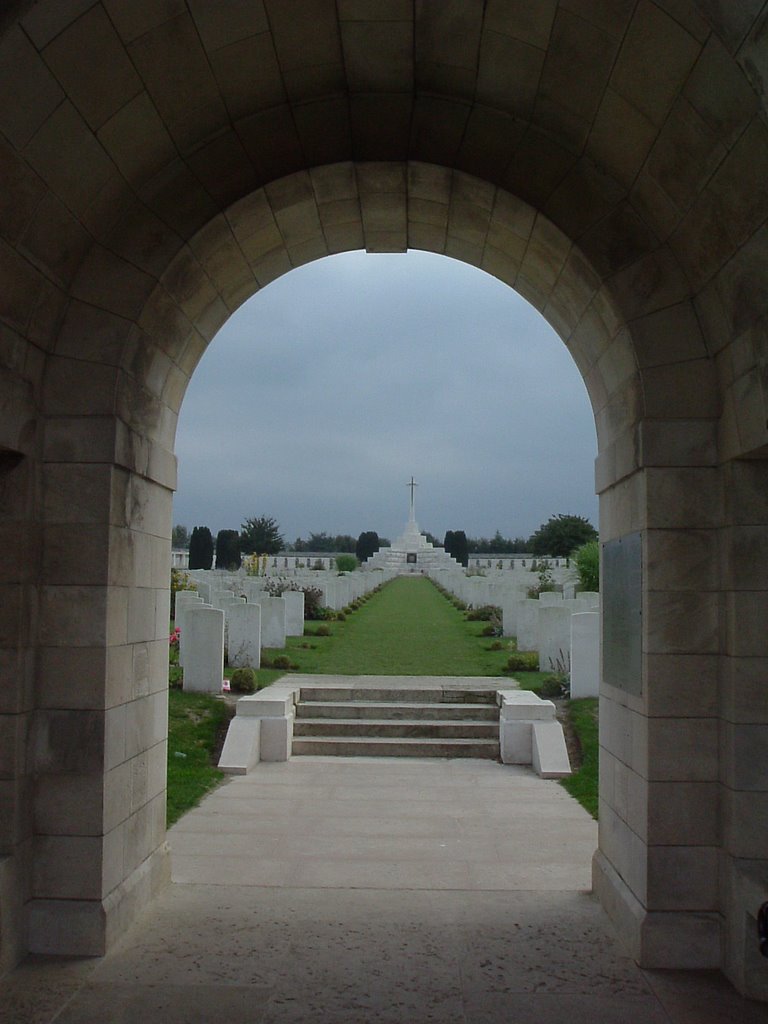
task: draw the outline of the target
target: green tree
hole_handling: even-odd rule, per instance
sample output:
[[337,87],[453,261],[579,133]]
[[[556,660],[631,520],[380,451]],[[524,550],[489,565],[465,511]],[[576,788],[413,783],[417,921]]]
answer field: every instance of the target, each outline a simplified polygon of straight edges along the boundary
[[376,531],[365,531],[360,534],[357,541],[355,551],[356,556],[360,563],[365,561],[378,551],[380,546],[379,538]]
[[445,551],[461,564],[465,567],[468,565],[469,553],[467,538],[464,530],[458,531],[447,531],[445,535],[444,546]]
[[577,548],[573,555],[574,562],[579,581],[580,589],[584,591],[595,592],[599,591],[599,566],[600,556],[599,545],[597,541],[589,541]]
[[276,521],[273,517],[262,516],[255,518],[249,518],[241,525],[240,542],[240,550],[247,554],[276,554],[284,548],[284,541]]
[[323,531],[318,533],[310,533],[308,539],[297,538],[293,545],[293,550],[298,552],[327,553],[341,552],[352,553],[356,552],[357,539],[351,535],[330,535]]
[[189,548],[189,569],[210,569],[212,565],[214,548],[212,535],[209,527],[195,527],[191,533]]
[[172,547],[176,549],[188,549],[190,542],[190,536],[187,527],[179,524],[173,526],[172,533]]
[[530,550],[532,554],[560,557],[568,557],[577,548],[589,541],[598,539],[598,532],[587,519],[580,516],[564,514],[553,515],[530,537]]
[[237,530],[222,530],[217,534],[216,543],[216,569],[234,570],[240,568],[241,560],[240,536]]

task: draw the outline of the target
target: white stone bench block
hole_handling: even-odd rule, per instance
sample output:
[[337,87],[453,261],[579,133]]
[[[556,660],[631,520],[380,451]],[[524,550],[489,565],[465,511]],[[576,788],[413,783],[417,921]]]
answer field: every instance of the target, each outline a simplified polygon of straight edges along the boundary
[[566,744],[562,728],[559,722],[555,721],[546,722],[541,721],[532,723],[532,760],[533,768],[541,778],[561,778],[571,775],[571,771]]
[[543,778],[556,778],[570,775],[571,771],[562,727],[555,717],[555,707],[552,701],[543,700],[530,691],[499,690],[496,698],[500,706],[500,752],[502,762],[506,764],[531,764],[536,772]]
[[281,762],[286,761],[290,758],[292,751],[293,727],[294,715],[292,714],[279,717],[267,717],[260,719],[261,725],[261,760],[265,762]]
[[543,700],[531,691],[515,690],[498,691],[497,699],[501,706],[501,720],[513,721],[528,720],[526,721],[542,720],[546,721],[555,720],[555,707],[552,701]]
[[268,687],[258,693],[240,698],[237,703],[237,715],[248,717],[280,717],[293,713],[294,694],[299,691],[297,687],[275,693],[276,687]]
[[532,764],[532,725],[530,721],[516,721],[509,720],[500,722],[499,734],[500,742],[500,755],[503,764],[523,764],[528,765]]
[[293,727],[295,702],[300,688],[298,684],[277,683],[257,693],[240,698],[236,706],[236,715],[230,724],[219,764],[221,770],[233,774],[246,774],[258,761],[276,762],[289,760],[292,752]]

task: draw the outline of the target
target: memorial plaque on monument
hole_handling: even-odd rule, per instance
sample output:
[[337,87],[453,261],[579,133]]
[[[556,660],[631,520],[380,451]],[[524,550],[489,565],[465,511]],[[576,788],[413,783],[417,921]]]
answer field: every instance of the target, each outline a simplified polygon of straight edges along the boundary
[[408,552],[406,558],[406,562],[409,564],[413,564],[417,563],[417,552]]
[[637,697],[642,693],[642,538],[639,532],[602,544],[603,559],[601,584],[603,615],[603,678],[605,682]]

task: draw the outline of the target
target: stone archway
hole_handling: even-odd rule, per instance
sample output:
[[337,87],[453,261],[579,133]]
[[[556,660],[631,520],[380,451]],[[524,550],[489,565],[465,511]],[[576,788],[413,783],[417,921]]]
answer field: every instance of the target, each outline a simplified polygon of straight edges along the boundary
[[446,253],[492,272],[530,300],[558,330],[585,378],[596,417],[602,537],[625,568],[608,581],[608,595],[636,570],[631,608],[642,613],[642,629],[624,638],[636,657],[632,674],[607,671],[603,682],[603,785],[596,889],[642,963],[658,966],[722,966],[745,992],[768,990],[748,938],[751,919],[766,892],[765,686],[766,549],[765,233],[768,138],[758,68],[764,55],[754,15],[668,0],[586,10],[552,0],[525,12],[512,3],[385,4],[373,15],[365,0],[246,3],[40,2],[9,11],[0,43],[0,79],[16,101],[0,105],[0,163],[9,186],[0,212],[3,352],[0,486],[7,559],[2,606],[4,824],[0,881],[17,912],[4,917],[1,955],[11,963],[24,948],[24,916],[34,950],[97,954],[164,880],[163,809],[165,635],[174,431],[185,384],[217,327],[256,289],[303,262],[352,247],[395,252],[410,246]]

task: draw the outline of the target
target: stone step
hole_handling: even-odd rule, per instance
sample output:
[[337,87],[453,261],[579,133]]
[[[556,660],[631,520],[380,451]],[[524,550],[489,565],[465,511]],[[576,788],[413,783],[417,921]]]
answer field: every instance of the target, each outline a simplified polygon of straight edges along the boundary
[[421,757],[499,759],[499,741],[486,739],[439,739],[407,738],[389,739],[338,737],[300,737],[293,740],[292,755],[398,757]]
[[336,738],[358,737],[456,739],[489,739],[498,742],[499,727],[497,722],[405,720],[313,719],[299,718],[294,721],[294,737],[325,736]]
[[470,690],[437,688],[423,689],[418,688],[410,689],[346,687],[330,687],[314,686],[301,688],[300,700],[304,702],[352,702],[431,703],[472,704],[497,705],[496,689]]
[[427,720],[451,720],[498,721],[499,709],[497,705],[471,703],[440,703],[402,702],[394,703],[379,701],[340,702],[300,701],[296,706],[296,718],[357,719],[402,719],[421,718]]

